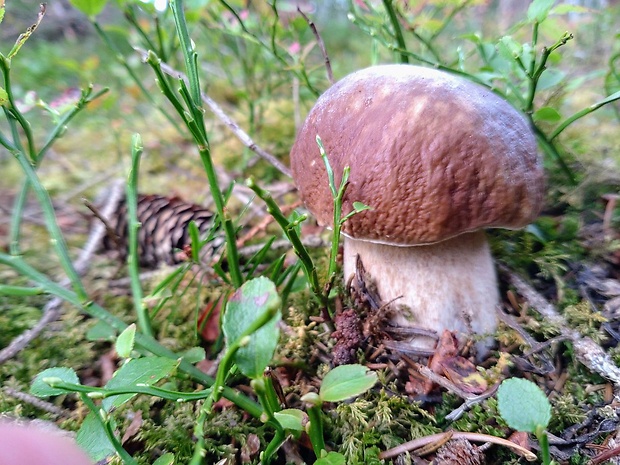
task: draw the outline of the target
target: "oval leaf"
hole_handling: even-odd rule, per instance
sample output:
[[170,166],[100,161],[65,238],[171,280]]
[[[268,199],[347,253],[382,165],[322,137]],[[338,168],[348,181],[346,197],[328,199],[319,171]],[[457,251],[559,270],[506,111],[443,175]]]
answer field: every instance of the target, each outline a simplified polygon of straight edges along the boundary
[[[139,384],[153,385],[161,379],[171,374],[176,367],[177,362],[167,358],[151,356],[130,360],[122,366],[108,382],[105,387],[109,389],[113,389],[129,387]],[[102,407],[108,412],[112,406],[118,407],[134,396],[136,394],[124,394],[105,398],[102,402]]]
[[499,412],[502,417],[510,427],[518,431],[533,433],[540,427],[545,428],[547,427],[551,417],[551,406],[543,391],[534,383],[524,379],[512,378],[503,381],[498,391],[497,395]]
[[1,87],[0,88],[0,106],[1,106],[5,105],[8,101],[8,95],[6,91]]
[[72,5],[83,13],[90,17],[93,17],[101,13],[107,2],[107,0],[69,0]]
[[109,439],[105,430],[94,412],[90,412],[86,417],[77,433],[76,440],[77,444],[87,453],[94,462],[98,462],[107,463],[106,459],[116,455],[116,449]]
[[372,387],[377,381],[377,375],[366,367],[358,364],[342,365],[335,368],[326,375],[322,382],[319,395],[322,401],[327,402],[338,402],[362,394]]
[[130,324],[118,337],[115,344],[115,348],[118,355],[122,358],[128,358],[134,346],[136,327],[135,323]]
[[[262,375],[266,367],[271,361],[279,339],[279,331],[277,324],[281,317],[279,309],[281,301],[274,284],[268,278],[260,277],[247,282],[230,297],[223,319],[222,328],[228,345],[236,344],[243,337],[247,337],[247,342],[235,353],[235,362],[243,374],[251,378],[256,378]],[[250,334],[246,334],[259,320],[269,318],[259,329]]]
[[42,380],[49,378],[57,378],[67,383],[80,384],[79,378],[73,369],[69,368],[56,367],[54,368],[46,369],[37,375],[33,381],[30,389],[30,393],[38,397],[46,397],[66,394],[67,391],[60,389],[54,388]]
[[546,19],[549,13],[555,2],[555,0],[533,0],[528,9],[527,15],[528,21],[541,23]]
[[200,347],[194,347],[189,349],[182,354],[180,358],[185,361],[192,364],[198,363],[206,358],[206,353],[204,348]]
[[303,411],[296,409],[285,409],[278,412],[275,412],[274,415],[277,420],[283,428],[288,430],[303,431],[305,427],[303,426],[307,419],[306,415]]
[[174,454],[170,453],[166,453],[158,458],[153,464],[154,465],[173,465],[175,461],[175,457]]
[[315,463],[315,465],[346,465],[346,460],[344,455],[331,451],[324,457],[319,458]]
[[565,73],[559,70],[555,69],[547,69],[542,72],[536,89],[540,91],[548,89],[557,85],[561,83],[565,78]]
[[557,122],[561,119],[560,113],[555,109],[551,107],[542,107],[536,111],[533,115],[533,119],[536,121]]

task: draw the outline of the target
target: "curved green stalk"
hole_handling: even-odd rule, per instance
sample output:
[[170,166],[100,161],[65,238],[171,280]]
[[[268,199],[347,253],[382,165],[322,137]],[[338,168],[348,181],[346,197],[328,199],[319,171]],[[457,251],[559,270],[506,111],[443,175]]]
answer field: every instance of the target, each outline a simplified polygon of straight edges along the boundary
[[556,137],[570,125],[579,119],[595,111],[603,106],[607,104],[615,101],[620,100],[620,90],[602,100],[582,110],[577,112],[569,117],[559,125],[549,137],[549,141],[553,141]]
[[397,15],[395,11],[391,0],[382,0],[387,13],[391,23],[395,38],[397,42],[399,48],[400,58],[401,63],[409,63],[409,57],[407,53],[407,49],[406,45],[400,24],[399,24]]
[[309,423],[307,429],[313,448],[315,454],[317,458],[321,458],[321,452],[327,449],[324,441],[323,424],[321,407],[317,405],[313,405],[306,410],[309,418]]
[[68,249],[63,234],[58,225],[55,214],[54,207],[47,191],[42,185],[32,164],[26,158],[22,152],[15,152],[14,155],[19,163],[35,194],[43,211],[46,227],[50,235],[52,244],[60,261],[61,265],[71,284],[78,298],[82,301],[86,301],[88,298],[86,291],[68,253]]
[[138,465],[138,463],[123,447],[121,443],[116,436],[110,424],[110,421],[106,421],[104,417],[106,415],[100,407],[96,406],[92,400],[86,394],[80,394],[80,397],[83,402],[95,416],[97,420],[105,432],[108,439],[116,451],[123,462],[124,465]]
[[[105,88],[92,95],[93,89],[92,85],[85,90],[82,90],[81,96],[72,109],[63,115],[49,134],[43,146],[36,155],[33,161],[33,165],[35,169],[39,167],[43,160],[47,152],[56,140],[61,137],[70,121],[91,102],[108,92],[108,88]],[[12,255],[20,255],[19,247],[22,216],[30,186],[30,181],[25,179],[19,192],[14,201],[10,225],[9,240],[9,249]],[[9,149],[12,153],[14,151]]]
[[137,191],[140,160],[143,150],[142,142],[139,134],[132,135],[132,164],[126,189],[126,200],[128,220],[129,252],[127,258],[127,263],[132,292],[132,296],[134,307],[137,317],[140,330],[145,334],[152,337],[154,336],[150,317],[143,301],[143,295],[140,282],[139,269],[138,231],[141,226],[137,217]]
[[0,54],[0,67],[2,71],[4,79],[4,89],[7,95],[9,106],[7,111],[19,124],[23,131],[26,138],[28,149],[28,155],[33,159],[35,158],[36,150],[34,142],[34,138],[30,124],[25,118],[17,106],[15,102],[12,90],[12,85],[10,75],[11,59]]
[[207,398],[210,394],[211,388],[198,392],[184,392],[168,390],[152,386],[140,385],[129,386],[125,388],[120,388],[112,389],[89,386],[84,385],[44,379],[44,381],[51,387],[69,392],[75,392],[87,394],[90,399],[102,399],[119,395],[130,394],[142,394],[160,398],[177,402],[183,402],[199,400]]
[[[223,195],[218,182],[217,176],[211,155],[209,142],[204,122],[204,117],[197,62],[197,55],[192,46],[183,9],[183,0],[171,0],[170,4],[173,14],[178,35],[185,61],[187,78],[189,89],[183,79],[179,79],[180,89],[180,94],[187,106],[187,111],[183,108],[179,100],[169,87],[168,82],[159,69],[161,76],[158,80],[160,86],[186,124],[194,139],[207,177],[209,186],[217,212],[223,227],[226,238],[226,247],[230,276],[233,284],[237,289],[243,284],[244,280],[240,267],[238,250],[236,244],[236,231],[232,221],[227,212]],[[153,57],[154,53],[149,53],[148,63],[155,69],[160,68],[159,58]]]
[[267,211],[279,225],[291,243],[294,251],[299,258],[309,283],[312,292],[317,298],[321,299],[322,304],[326,304],[319,281],[316,268],[306,248],[303,244],[299,235],[295,229],[295,225],[290,223],[268,191],[265,191],[256,184],[253,178],[249,178],[245,184],[253,191],[264,201],[267,206]]

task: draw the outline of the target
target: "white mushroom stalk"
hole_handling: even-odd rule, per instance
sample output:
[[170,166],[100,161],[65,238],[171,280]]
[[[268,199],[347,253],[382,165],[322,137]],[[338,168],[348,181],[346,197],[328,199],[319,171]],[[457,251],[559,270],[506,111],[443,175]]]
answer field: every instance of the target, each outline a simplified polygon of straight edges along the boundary
[[[392,324],[402,327],[415,326],[436,331],[440,335],[447,327],[461,336],[473,334],[481,335],[476,347],[480,353],[485,353],[491,343],[490,337],[496,329],[496,306],[500,302],[495,269],[484,231],[476,231],[434,244],[406,247],[398,247],[344,237],[344,276],[355,274],[356,258],[358,254],[384,302],[393,301],[392,307],[407,307],[395,313]],[[437,340],[428,337],[416,336],[409,339],[412,347],[432,350]]]
[[[345,243],[345,281],[354,273],[355,256],[359,254],[365,269],[374,280],[384,302],[403,296],[395,302],[409,308],[395,313],[392,323],[401,326],[416,326],[437,331],[450,330],[461,336],[480,336],[483,354],[497,323],[495,308],[499,300],[495,271],[483,228],[521,228],[536,218],[542,207],[544,192],[544,174],[534,135],[528,121],[508,103],[487,89],[462,78],[436,70],[406,65],[372,66],[341,79],[320,97],[300,130],[291,152],[292,173],[305,203],[321,225],[330,226],[333,219],[333,199],[315,138],[321,137],[337,186],[345,166],[350,166],[349,182],[342,204],[344,214],[353,211],[353,202],[360,202],[372,208],[351,216],[344,225]],[[427,338],[415,338],[410,341],[411,347],[429,348],[434,343]]]

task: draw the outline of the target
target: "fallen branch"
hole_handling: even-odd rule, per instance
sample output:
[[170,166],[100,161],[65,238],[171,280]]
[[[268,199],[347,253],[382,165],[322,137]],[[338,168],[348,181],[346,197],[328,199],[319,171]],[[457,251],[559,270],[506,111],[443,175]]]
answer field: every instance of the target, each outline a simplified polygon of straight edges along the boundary
[[502,266],[500,270],[508,276],[510,283],[522,297],[526,299],[530,306],[538,312],[546,321],[556,326],[560,331],[573,345],[575,354],[580,362],[585,365],[588,369],[613,382],[616,388],[620,388],[620,370],[602,347],[589,338],[583,336],[576,330],[568,326],[567,322],[557,311],[554,306],[550,303],[522,278],[507,268]]
[[378,457],[382,460],[394,457],[404,453],[412,451],[443,440],[449,435],[451,440],[464,439],[473,442],[491,443],[504,446],[512,449],[523,456],[529,461],[536,461],[536,455],[530,451],[515,443],[505,439],[484,434],[465,432],[449,431],[419,438],[399,445],[393,448],[380,453]]
[[71,413],[51,403],[30,394],[7,387],[5,387],[2,392],[8,396],[29,404],[35,407],[58,417],[71,418]]

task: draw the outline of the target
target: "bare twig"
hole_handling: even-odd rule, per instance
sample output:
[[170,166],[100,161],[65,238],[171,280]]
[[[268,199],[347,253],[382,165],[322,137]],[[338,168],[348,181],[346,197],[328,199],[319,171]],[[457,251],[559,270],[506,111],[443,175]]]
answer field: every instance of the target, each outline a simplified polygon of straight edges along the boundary
[[474,442],[492,443],[508,447],[525,457],[527,461],[532,461],[536,460],[536,455],[530,451],[511,441],[501,438],[484,434],[476,433],[449,431],[419,438],[402,444],[379,454],[379,459],[386,459],[395,457],[406,452],[413,451],[429,444],[435,443],[444,439],[446,435],[450,435],[451,439],[455,440],[459,439],[463,439]]
[[620,370],[602,347],[589,338],[583,336],[576,330],[569,327],[563,316],[558,313],[554,306],[550,303],[531,286],[516,274],[506,267],[500,267],[501,271],[508,276],[510,282],[514,287],[528,302],[530,306],[540,313],[546,321],[554,325],[560,330],[561,334],[567,337],[572,342],[577,359],[582,363],[590,370],[613,382],[618,389],[620,386]]
[[297,10],[307,23],[311,29],[316,39],[325,61],[325,66],[327,75],[329,82],[333,85],[335,81],[334,80],[333,74],[329,57],[327,53],[326,48],[324,42],[317,29],[313,21],[297,6]]
[[57,416],[69,418],[72,415],[67,411],[53,404],[35,396],[7,387],[2,390],[8,396],[29,404],[37,408]]
[[[63,300],[55,296],[44,306],[43,315],[39,321],[30,329],[21,334],[10,342],[9,345],[0,351],[0,365],[15,356],[42,332],[50,322],[55,321],[60,315],[60,311]],[[83,249],[74,263],[75,270],[81,277],[85,274],[91,263],[91,258],[98,248],[106,231],[105,226],[99,222],[94,222],[88,239]],[[112,187],[105,206],[102,210],[107,219],[117,207],[123,191],[123,185],[122,181],[117,181]],[[61,282],[62,287],[70,285],[70,281],[66,279]]]
[[[273,166],[286,176],[291,177],[291,173],[289,169],[273,155],[268,152],[257,145],[249,135],[230,117],[223,110],[216,102],[203,92],[201,90],[201,99],[210,109],[237,137],[244,145]],[[176,70],[164,62],[160,62],[160,66],[163,72],[175,78],[188,82],[187,76],[179,71]],[[141,55],[143,60],[147,59],[148,52],[139,48],[134,49]]]
[[476,396],[472,396],[465,398],[465,402],[455,409],[445,417],[447,420],[454,421],[460,419],[463,414],[472,407],[480,403],[493,396],[497,391],[499,387],[499,383],[497,383],[489,389],[481,394]]

